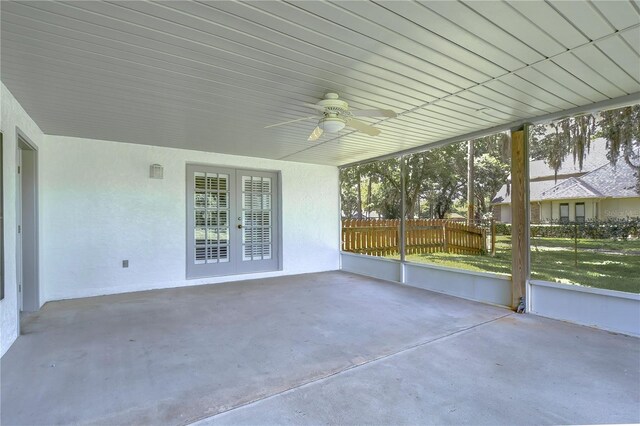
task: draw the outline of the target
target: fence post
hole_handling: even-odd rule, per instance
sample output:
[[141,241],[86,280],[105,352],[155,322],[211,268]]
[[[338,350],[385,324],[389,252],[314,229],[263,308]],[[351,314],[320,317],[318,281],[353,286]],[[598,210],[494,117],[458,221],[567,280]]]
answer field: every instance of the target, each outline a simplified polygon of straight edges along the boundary
[[446,222],[443,222],[442,228],[443,234],[443,248],[444,252],[448,252],[448,245],[446,227]]
[[496,226],[495,219],[491,218],[491,256],[495,256],[496,253],[495,248],[496,244]]
[[575,265],[577,268],[578,264],[578,241],[577,234],[578,236],[577,227],[577,223],[578,222],[574,223],[574,257]]
[[485,228],[481,227],[481,247],[482,253],[483,255],[487,253],[487,243],[486,239],[487,237],[487,232]]

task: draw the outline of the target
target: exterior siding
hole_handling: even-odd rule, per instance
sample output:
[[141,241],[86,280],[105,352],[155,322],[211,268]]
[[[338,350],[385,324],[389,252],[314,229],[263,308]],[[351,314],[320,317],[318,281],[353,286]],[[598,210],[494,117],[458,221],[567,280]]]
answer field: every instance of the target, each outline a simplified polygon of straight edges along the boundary
[[[569,204],[569,221],[575,221],[575,209],[576,203],[585,203],[585,220],[604,220],[610,218],[640,217],[640,197],[631,197],[633,198],[609,199],[587,199],[559,200],[536,202],[531,203],[531,223],[537,223],[538,213],[540,223],[558,221],[560,213],[560,204],[566,203]],[[511,223],[511,219],[509,214],[505,214],[505,211],[509,211],[508,205],[504,204],[499,206],[501,207],[501,219],[496,219],[504,223]]]
[[621,199],[603,200],[601,204],[601,213],[604,218],[617,218],[636,217],[640,217],[640,197],[633,197],[631,198]]

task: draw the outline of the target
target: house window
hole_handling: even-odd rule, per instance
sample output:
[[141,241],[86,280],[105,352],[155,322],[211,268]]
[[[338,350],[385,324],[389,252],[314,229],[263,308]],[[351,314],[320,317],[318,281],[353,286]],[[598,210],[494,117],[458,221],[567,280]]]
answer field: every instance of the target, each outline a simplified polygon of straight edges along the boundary
[[563,203],[561,204],[560,205],[560,213],[559,217],[560,223],[568,223],[569,221],[569,204],[567,203]]
[[585,204],[583,203],[576,203],[575,206],[575,221],[580,223],[584,223],[585,221]]

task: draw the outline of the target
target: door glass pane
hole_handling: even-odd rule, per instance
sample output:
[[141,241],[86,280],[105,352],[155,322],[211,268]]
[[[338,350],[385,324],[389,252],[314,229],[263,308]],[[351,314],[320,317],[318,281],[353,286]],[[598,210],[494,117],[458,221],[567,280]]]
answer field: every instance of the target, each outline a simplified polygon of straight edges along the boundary
[[213,211],[209,210],[211,211],[205,211],[204,213],[206,216],[206,226],[210,227],[213,226],[217,226],[218,222],[218,213],[217,211]]
[[194,204],[196,208],[204,208],[205,206],[205,198],[206,194],[203,192],[196,192],[194,195]]
[[218,233],[216,228],[208,228],[207,231],[207,240],[206,242],[208,246],[217,245],[218,239]]
[[229,232],[228,227],[223,227],[225,228],[219,228],[218,239],[219,237],[219,244],[222,244],[227,245],[229,242]]
[[194,178],[195,180],[194,185],[196,190],[205,190],[206,188],[206,182],[205,173],[197,172],[195,173],[194,174]]
[[221,263],[229,262],[228,250],[228,246],[224,245],[220,245],[219,248],[218,257],[219,255],[218,261]]
[[262,197],[262,203],[263,209],[271,209],[271,194],[264,194]]
[[228,175],[223,174],[219,174],[221,175],[218,175],[218,189],[221,191],[228,191],[229,187],[229,182]]
[[228,227],[228,215],[226,210],[223,210],[218,212],[218,222],[219,226]]
[[206,212],[205,210],[195,210],[194,215],[195,213],[195,226],[198,227],[205,226],[206,224],[205,218]]
[[204,246],[196,246],[195,251],[195,263],[197,264],[201,264],[205,263],[206,259],[206,255],[205,253],[206,247]]
[[272,190],[272,182],[270,178],[255,176],[242,176],[241,182],[242,192],[242,211],[241,215],[242,223],[242,261],[264,260],[271,259],[272,251],[272,224],[271,220]]
[[195,231],[195,244],[198,245],[204,245],[205,243],[206,228],[196,228]]

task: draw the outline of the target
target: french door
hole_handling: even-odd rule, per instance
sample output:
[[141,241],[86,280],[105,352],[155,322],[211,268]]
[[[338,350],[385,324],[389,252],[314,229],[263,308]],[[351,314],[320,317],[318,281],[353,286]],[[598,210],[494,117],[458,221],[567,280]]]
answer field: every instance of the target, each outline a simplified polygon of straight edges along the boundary
[[279,247],[278,174],[273,172],[245,170],[193,165],[187,165],[187,278],[193,278],[278,270],[280,251]]

